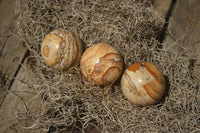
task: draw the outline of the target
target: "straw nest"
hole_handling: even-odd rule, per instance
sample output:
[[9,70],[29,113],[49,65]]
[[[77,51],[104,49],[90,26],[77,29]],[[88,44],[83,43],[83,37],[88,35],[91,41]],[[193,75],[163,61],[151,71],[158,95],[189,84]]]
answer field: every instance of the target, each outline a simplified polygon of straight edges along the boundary
[[[179,132],[200,131],[200,108],[199,104],[200,100],[199,75],[193,68],[195,64],[192,62],[191,53],[192,49],[183,49],[179,44],[179,42],[175,42],[171,47],[163,48],[159,41],[164,20],[160,19],[152,9],[151,3],[147,1],[127,0],[114,1],[100,0],[75,0],[72,2],[64,0],[24,0],[23,2],[18,1],[20,13],[18,20],[18,36],[25,42],[25,46],[29,49],[30,55],[25,61],[23,65],[26,75],[26,77],[32,81],[26,84],[31,84],[28,89],[34,91],[40,98],[40,107],[41,111],[37,112],[32,111],[29,105],[18,111],[16,116],[22,126],[29,129],[38,129],[51,132],[73,131],[90,132],[107,132],[111,133],[124,132]],[[166,76],[168,82],[166,94],[157,104],[147,107],[138,107],[130,104],[123,95],[120,86],[120,79],[113,84],[105,86],[94,85],[86,80],[82,75],[79,64],[67,71],[56,71],[47,66],[42,59],[40,51],[41,42],[48,33],[57,28],[63,28],[74,32],[80,37],[86,48],[96,43],[102,42],[110,44],[119,50],[124,60],[124,67],[126,68],[134,62],[143,61],[148,61],[157,65],[163,72]],[[178,47],[181,52],[173,51],[174,47]],[[32,123],[30,127],[21,124],[26,123]]]

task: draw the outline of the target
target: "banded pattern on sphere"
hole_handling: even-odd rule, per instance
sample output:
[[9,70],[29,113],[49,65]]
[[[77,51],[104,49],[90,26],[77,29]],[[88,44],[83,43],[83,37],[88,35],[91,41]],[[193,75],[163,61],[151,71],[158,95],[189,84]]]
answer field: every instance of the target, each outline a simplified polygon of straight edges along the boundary
[[41,45],[41,53],[42,57],[46,64],[50,66],[55,69],[62,70],[66,70],[71,67],[77,64],[79,61],[82,54],[82,45],[78,37],[76,37],[74,33],[63,29],[58,29],[51,32],[47,35],[45,37]]
[[83,55],[81,59],[81,69],[84,76],[90,81],[92,81],[100,85],[106,85],[115,81],[119,78],[122,72],[123,68],[123,60],[121,56],[117,50],[115,48],[108,44],[98,43],[99,44],[95,44],[86,50]]
[[122,91],[127,99],[132,103],[136,105],[143,106],[145,106],[153,104],[159,100],[162,96],[165,90],[166,85],[164,76],[160,70],[156,66],[151,63],[147,62],[143,62],[139,63],[139,62],[131,65],[126,69],[122,77],[121,82],[121,87]]

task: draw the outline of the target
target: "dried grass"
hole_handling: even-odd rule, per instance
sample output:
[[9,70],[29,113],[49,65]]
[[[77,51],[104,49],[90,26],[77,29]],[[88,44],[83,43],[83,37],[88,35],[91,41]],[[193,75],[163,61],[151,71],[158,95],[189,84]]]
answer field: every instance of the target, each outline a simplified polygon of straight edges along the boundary
[[[19,2],[20,12],[18,23],[18,29],[20,38],[24,41],[27,48],[31,51],[31,55],[26,59],[24,67],[32,82],[32,88],[41,96],[42,110],[40,113],[34,114],[31,109],[22,110],[17,113],[18,120],[26,120],[35,124],[27,129],[38,129],[52,132],[71,131],[89,132],[90,128],[94,127],[100,132],[170,132],[196,132],[200,131],[200,108],[199,104],[200,100],[199,75],[192,69],[190,52],[193,49],[184,49],[180,47],[176,41],[171,48],[163,49],[158,40],[159,39],[162,27],[164,21],[159,18],[151,9],[151,4],[145,1],[141,2],[130,0],[112,1],[102,0],[104,1],[96,0],[91,1],[87,0],[75,0],[71,2],[64,0],[26,0],[23,2]],[[161,69],[168,79],[168,84],[166,93],[163,99],[156,104],[148,107],[137,107],[129,103],[124,97],[120,88],[120,78],[116,83],[106,86],[99,86],[88,82],[82,75],[79,65],[67,71],[63,72],[56,71],[45,65],[40,55],[40,45],[44,36],[57,27],[67,29],[76,33],[84,43],[86,48],[94,44],[100,42],[109,43],[119,50],[124,59],[125,68],[134,62],[143,61],[153,62]],[[172,50],[176,46],[183,50],[179,53]]]

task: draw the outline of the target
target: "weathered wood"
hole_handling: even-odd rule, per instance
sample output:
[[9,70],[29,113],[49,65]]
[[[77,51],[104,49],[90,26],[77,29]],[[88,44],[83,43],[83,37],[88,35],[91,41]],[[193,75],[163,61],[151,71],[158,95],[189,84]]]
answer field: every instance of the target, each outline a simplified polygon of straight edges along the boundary
[[163,44],[163,45],[165,49],[174,48],[172,49],[178,52],[184,51],[184,49],[190,49],[194,50],[190,53],[191,58],[193,58],[196,62],[195,69],[200,72],[200,52],[199,54],[200,48],[200,36],[199,38],[200,32],[200,1],[194,0],[187,0],[189,1],[183,0],[177,0],[172,16],[170,18],[168,28],[168,34]]
[[0,34],[3,35],[8,35],[9,32],[7,31],[14,28],[15,21],[17,17],[17,14],[15,13],[16,7],[16,0],[12,1],[14,0],[3,0],[0,5],[0,28],[1,28],[0,30]]
[[23,132],[32,133],[36,133],[43,132],[45,131],[37,130],[28,130],[21,127],[24,126],[30,127],[35,123],[33,122],[27,122],[26,125],[20,122],[22,126],[19,125],[19,121],[17,113],[18,111],[23,112],[28,112],[31,114],[35,116],[41,115],[40,114],[42,110],[42,101],[40,97],[41,96],[37,94],[35,89],[32,87],[31,86],[32,82],[30,78],[28,76],[26,72],[24,67],[22,67],[19,72],[17,76],[15,81],[13,83],[11,88],[6,96],[6,97],[1,107],[0,112],[0,132],[3,133],[25,133]]
[[165,18],[170,8],[172,1],[173,0],[151,0],[151,1],[153,5],[153,10],[155,11],[156,15],[158,15],[161,19],[165,20]]
[[16,33],[16,26],[15,21],[16,23],[17,14],[15,13],[16,7],[16,1],[10,0],[2,0],[0,6],[0,107],[2,103],[12,82],[13,78],[16,74],[19,68],[19,66],[24,57],[27,52],[27,49],[23,46],[23,42],[17,39],[12,33]]

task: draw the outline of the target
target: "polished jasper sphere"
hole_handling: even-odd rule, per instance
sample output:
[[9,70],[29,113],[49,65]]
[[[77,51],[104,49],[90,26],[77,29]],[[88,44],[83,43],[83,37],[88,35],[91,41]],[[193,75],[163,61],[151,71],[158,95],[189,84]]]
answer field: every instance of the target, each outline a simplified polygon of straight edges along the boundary
[[80,41],[79,38],[76,37],[74,33],[63,29],[58,29],[49,33],[44,39],[41,45],[41,53],[42,57],[46,64],[50,66],[55,69],[61,70],[65,70],[79,63],[82,52],[82,46]]
[[121,88],[123,93],[128,100],[133,104],[141,106],[145,106],[153,104],[159,100],[162,96],[164,93],[166,85],[165,78],[161,71],[160,71],[158,67],[157,68],[154,64],[147,62],[139,62],[131,65],[126,69],[122,77],[121,82]]
[[95,44],[87,49],[84,53],[81,59],[81,65],[80,65],[82,72],[84,75],[88,80],[100,85],[106,85],[115,81],[119,78],[122,72],[123,68],[123,60],[119,52],[112,46],[108,44],[98,43],[99,44]]

